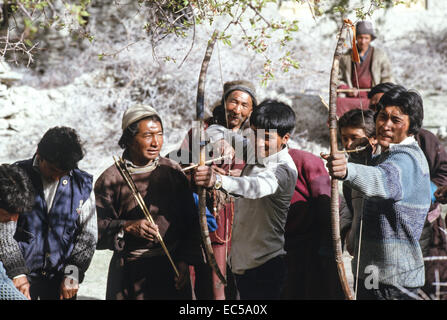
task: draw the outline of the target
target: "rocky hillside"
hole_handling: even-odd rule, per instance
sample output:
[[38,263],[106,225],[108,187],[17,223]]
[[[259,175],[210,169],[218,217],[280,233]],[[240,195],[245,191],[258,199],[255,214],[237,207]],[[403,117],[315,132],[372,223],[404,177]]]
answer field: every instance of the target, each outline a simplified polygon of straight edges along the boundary
[[[181,41],[173,37],[168,37],[154,49],[141,30],[142,18],[137,15],[131,6],[115,11],[107,1],[96,1],[88,24],[96,38],[92,43],[85,41],[70,42],[60,33],[55,32],[43,36],[42,40],[46,47],[30,68],[20,67],[4,61],[0,63],[0,163],[11,162],[32,156],[40,138],[47,129],[59,125],[75,127],[85,142],[86,156],[79,166],[98,176],[112,161],[112,156],[121,152],[117,144],[121,131],[121,119],[123,111],[135,102],[147,103],[156,108],[162,116],[166,130],[163,153],[168,152],[180,142],[194,119],[197,79],[206,44],[212,30],[206,27],[197,27],[194,38],[195,42],[184,63],[179,66],[191,47],[192,36]],[[260,86],[259,76],[264,61],[258,56],[246,50],[243,44],[234,40],[231,48],[220,44],[216,47],[209,68],[206,86],[206,103],[209,109],[220,96],[223,82],[242,78],[256,83],[259,97],[278,97],[291,103],[297,115],[297,127],[294,137],[294,146],[317,154],[328,149],[327,111],[320,101],[319,94],[328,100],[329,73],[335,44],[336,29],[333,22],[324,20],[314,21],[310,14],[300,10],[299,17],[301,25],[298,38],[288,47],[296,54],[301,69],[278,75],[265,87]],[[377,12],[373,17],[378,38],[373,42],[389,54],[397,82],[420,92],[424,98],[425,114],[424,125],[447,142],[447,113],[443,111],[447,93],[447,58],[446,54],[447,24],[445,20],[446,2],[437,1],[429,10],[396,8],[386,12]],[[80,295],[104,299],[105,280],[110,253],[103,251],[97,253]],[[279,13],[272,7],[268,15],[291,14],[285,10]],[[167,56],[175,57],[176,63],[163,60]],[[103,60],[97,57],[103,53]]]

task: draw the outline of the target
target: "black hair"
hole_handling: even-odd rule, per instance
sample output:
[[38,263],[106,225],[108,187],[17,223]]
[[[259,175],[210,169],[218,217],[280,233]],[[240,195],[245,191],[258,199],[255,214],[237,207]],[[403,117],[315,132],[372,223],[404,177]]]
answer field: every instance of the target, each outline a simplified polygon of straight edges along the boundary
[[5,210],[12,214],[15,213],[21,213],[30,211],[34,205],[35,197],[35,192],[31,180],[25,171],[17,165],[4,164],[0,166],[0,208]]
[[341,133],[341,129],[347,127],[360,128],[364,130],[367,137],[370,138],[376,136],[376,131],[374,117],[374,112],[371,110],[353,109],[348,111],[341,116],[338,122],[338,127]]
[[395,84],[390,82],[384,82],[386,83],[381,83],[373,87],[368,93],[368,99],[371,99],[375,94],[380,93],[385,93],[391,90],[392,89],[398,88],[403,91],[406,91],[406,88],[400,85]]
[[38,144],[38,151],[39,157],[51,163],[61,170],[71,170],[77,167],[78,162],[83,159],[84,155],[82,144],[76,130],[71,128],[61,126],[63,127],[53,127],[46,132]]
[[388,106],[396,106],[400,108],[403,113],[409,116],[410,123],[408,133],[413,135],[417,134],[422,126],[423,118],[424,118],[423,103],[421,96],[417,93],[413,91],[402,91],[401,88],[394,88],[383,95],[378,104],[377,112],[375,115],[375,120],[380,111]]
[[295,113],[291,107],[281,102],[274,100],[265,100],[255,108],[250,117],[250,124],[258,129],[276,129],[279,136],[284,137],[286,133],[292,134],[295,127],[296,119]]
[[163,132],[163,125],[161,120],[159,116],[155,115],[151,115],[151,116],[146,117],[139,120],[131,124],[123,131],[122,135],[119,140],[118,144],[122,149],[126,149],[129,145],[133,139],[138,133],[138,126],[141,121],[145,120],[149,120],[158,121],[160,124]]

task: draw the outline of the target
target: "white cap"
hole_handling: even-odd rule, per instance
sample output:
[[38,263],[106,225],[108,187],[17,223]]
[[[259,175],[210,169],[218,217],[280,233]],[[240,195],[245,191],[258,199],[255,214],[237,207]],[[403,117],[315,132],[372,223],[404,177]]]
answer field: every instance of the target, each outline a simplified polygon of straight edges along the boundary
[[161,122],[161,118],[160,116],[155,109],[148,105],[138,104],[128,108],[124,113],[122,121],[122,130],[124,130],[130,125],[141,119],[151,116],[155,115],[159,117]]

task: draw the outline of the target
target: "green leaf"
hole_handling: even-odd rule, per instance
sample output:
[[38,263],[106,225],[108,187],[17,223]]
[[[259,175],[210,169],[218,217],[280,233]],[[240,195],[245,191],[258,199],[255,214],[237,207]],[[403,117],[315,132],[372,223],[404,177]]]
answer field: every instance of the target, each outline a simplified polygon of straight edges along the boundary
[[29,39],[25,39],[24,42],[27,46],[32,47],[33,45],[32,41]]

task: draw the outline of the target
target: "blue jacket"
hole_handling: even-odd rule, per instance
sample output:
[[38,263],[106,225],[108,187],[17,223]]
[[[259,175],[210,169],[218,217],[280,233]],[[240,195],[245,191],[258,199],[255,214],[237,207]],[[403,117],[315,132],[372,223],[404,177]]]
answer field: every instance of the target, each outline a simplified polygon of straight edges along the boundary
[[69,175],[62,177],[56,192],[52,208],[49,213],[44,196],[40,174],[33,167],[33,158],[16,163],[25,169],[29,175],[36,191],[35,202],[32,211],[20,214],[17,224],[17,230],[14,237],[19,244],[28,269],[30,277],[46,277],[50,279],[64,272],[65,262],[71,255],[78,232],[78,217],[83,203],[88,199],[91,192],[93,179],[91,175],[79,169],[72,170]]
[[[208,209],[209,208],[206,208],[206,212],[207,222],[208,228],[210,232],[214,232],[217,228],[217,223],[215,218],[210,212]],[[195,202],[195,205],[198,212],[198,207],[199,199],[198,195],[195,193],[193,193],[194,198]]]

